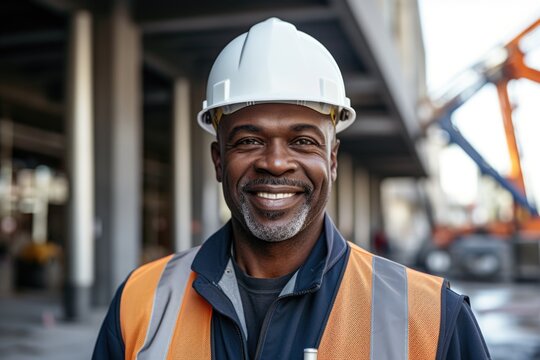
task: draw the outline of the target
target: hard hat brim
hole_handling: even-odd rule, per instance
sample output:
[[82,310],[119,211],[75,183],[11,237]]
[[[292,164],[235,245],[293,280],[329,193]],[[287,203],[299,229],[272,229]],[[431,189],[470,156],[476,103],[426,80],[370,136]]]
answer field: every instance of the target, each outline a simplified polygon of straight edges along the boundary
[[[324,102],[326,104],[338,108],[338,112],[343,115],[339,115],[336,124],[336,133],[343,131],[353,123],[356,117],[356,112],[352,107],[339,104],[331,104]],[[238,104],[236,103],[232,104],[227,102],[220,104],[215,104],[212,106],[204,108],[198,113],[197,118],[198,124],[207,132],[215,136],[217,134],[211,119],[210,111],[223,107]],[[300,106],[306,106],[302,103],[323,103],[321,101],[289,99],[254,100],[250,99],[249,101],[245,101],[246,106],[251,106],[259,104],[271,103],[282,104],[294,104]],[[317,110],[310,106],[307,106],[312,109]]]

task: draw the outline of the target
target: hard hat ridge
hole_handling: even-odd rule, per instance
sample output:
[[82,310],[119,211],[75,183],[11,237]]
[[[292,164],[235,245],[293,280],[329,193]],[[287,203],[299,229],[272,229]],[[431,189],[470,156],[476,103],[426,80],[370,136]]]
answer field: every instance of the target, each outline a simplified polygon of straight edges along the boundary
[[213,134],[222,114],[229,114],[246,106],[262,103],[289,103],[306,106],[324,114],[337,114],[336,132],[345,129],[355,119],[355,112],[350,106],[350,101],[345,95],[344,83],[338,66],[328,50],[314,38],[296,29],[292,24],[284,22],[276,18],[270,18],[251,27],[248,33],[244,33],[230,42],[217,57],[209,75],[207,89],[207,99],[203,103],[203,108],[198,115],[198,122],[202,128]]

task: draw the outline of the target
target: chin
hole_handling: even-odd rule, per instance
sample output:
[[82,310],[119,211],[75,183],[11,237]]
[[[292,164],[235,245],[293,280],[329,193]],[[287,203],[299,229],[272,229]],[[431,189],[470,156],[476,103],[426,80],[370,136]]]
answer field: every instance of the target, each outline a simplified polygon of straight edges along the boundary
[[242,205],[242,213],[246,227],[251,234],[257,238],[267,242],[279,242],[287,240],[297,235],[300,231],[304,229],[308,214],[310,209],[307,205],[301,207],[296,213],[291,216],[288,216],[283,212],[278,211],[265,214],[265,220],[260,220],[252,214],[254,213],[248,209],[246,205]]

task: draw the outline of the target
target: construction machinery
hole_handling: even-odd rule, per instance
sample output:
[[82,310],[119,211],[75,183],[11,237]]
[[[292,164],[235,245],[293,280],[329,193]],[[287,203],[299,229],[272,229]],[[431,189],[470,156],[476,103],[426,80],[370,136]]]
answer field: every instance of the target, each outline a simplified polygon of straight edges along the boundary
[[[483,175],[489,176],[511,194],[514,203],[511,220],[491,222],[480,227],[472,224],[458,228],[446,226],[434,226],[431,242],[422,252],[421,261],[428,271],[436,273],[486,279],[540,279],[540,219],[537,208],[528,193],[523,174],[518,137],[514,127],[513,108],[510,99],[508,85],[512,80],[525,79],[540,84],[540,71],[527,65],[526,56],[533,42],[540,46],[540,18],[503,46],[496,48],[481,60],[462,73],[443,95],[422,107],[421,115],[426,127],[436,125],[446,132],[449,142],[458,145],[477,165]],[[453,113],[467,102],[486,85],[491,83],[495,86],[503,122],[507,148],[511,164],[510,173],[506,176],[501,175],[460,132],[453,121]]]

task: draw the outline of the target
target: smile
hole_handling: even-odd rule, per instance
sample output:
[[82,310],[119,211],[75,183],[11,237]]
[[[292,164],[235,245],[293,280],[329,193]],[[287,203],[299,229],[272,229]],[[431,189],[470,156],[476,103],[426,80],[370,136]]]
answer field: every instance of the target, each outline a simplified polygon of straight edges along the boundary
[[257,192],[256,195],[258,197],[275,200],[289,198],[295,195],[295,193],[275,193],[261,192]]

